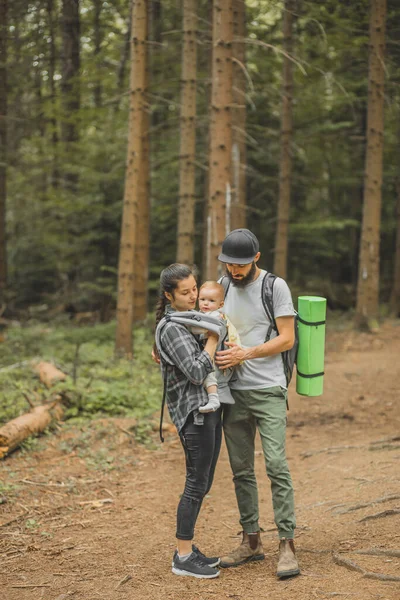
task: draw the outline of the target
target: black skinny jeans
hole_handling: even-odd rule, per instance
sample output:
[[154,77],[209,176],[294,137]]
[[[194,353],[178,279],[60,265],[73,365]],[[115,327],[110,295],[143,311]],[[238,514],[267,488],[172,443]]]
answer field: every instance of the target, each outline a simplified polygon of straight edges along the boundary
[[177,509],[177,527],[176,538],[183,540],[192,540],[194,536],[194,527],[204,498],[211,488],[214,476],[216,465],[220,451],[222,436],[221,408],[216,412],[204,414],[204,425],[194,425],[193,420],[193,414],[190,414],[180,433],[181,442],[185,452],[186,464],[186,476],[185,487]]

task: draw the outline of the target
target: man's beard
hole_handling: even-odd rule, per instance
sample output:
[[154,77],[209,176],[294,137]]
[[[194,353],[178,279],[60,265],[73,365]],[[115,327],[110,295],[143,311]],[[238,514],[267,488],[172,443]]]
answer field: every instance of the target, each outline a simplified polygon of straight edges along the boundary
[[251,268],[248,274],[242,278],[238,279],[235,279],[229,271],[227,267],[226,269],[226,273],[229,278],[229,279],[233,286],[240,288],[243,288],[254,280],[254,277],[256,273],[256,262],[254,261],[253,260]]

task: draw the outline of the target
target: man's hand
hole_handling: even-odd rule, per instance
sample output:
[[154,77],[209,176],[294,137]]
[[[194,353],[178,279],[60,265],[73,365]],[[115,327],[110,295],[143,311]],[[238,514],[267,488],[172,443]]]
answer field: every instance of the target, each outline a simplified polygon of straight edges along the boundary
[[217,352],[215,361],[218,366],[222,369],[224,369],[238,365],[245,359],[245,350],[240,346],[236,344],[228,341],[225,345],[230,349]]

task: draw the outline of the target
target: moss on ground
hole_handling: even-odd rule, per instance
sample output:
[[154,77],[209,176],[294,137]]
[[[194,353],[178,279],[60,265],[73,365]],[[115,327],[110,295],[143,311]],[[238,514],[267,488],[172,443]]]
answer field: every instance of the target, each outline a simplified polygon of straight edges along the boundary
[[114,354],[115,322],[85,327],[77,327],[64,323],[57,325],[36,322],[25,326],[16,325],[8,328],[5,339],[0,345],[0,424],[5,422],[27,411],[29,407],[24,394],[29,396],[36,405],[48,398],[50,393],[34,374],[30,362],[35,359],[52,362],[69,376],[67,381],[56,386],[51,390],[66,390],[68,398],[67,418],[84,418],[103,415],[120,415],[141,418],[157,410],[160,406],[162,394],[162,383],[158,366],[152,361],[151,354],[153,336],[151,327],[145,325],[134,329],[134,356],[132,360],[116,358]]

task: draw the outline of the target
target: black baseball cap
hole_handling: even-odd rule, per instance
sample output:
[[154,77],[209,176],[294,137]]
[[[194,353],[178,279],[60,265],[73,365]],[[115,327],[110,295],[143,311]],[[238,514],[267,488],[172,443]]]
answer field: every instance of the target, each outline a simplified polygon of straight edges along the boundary
[[249,229],[236,229],[229,233],[223,242],[220,255],[218,256],[218,260],[225,263],[240,264],[247,264],[252,263],[256,255],[259,251],[259,242],[255,235]]

